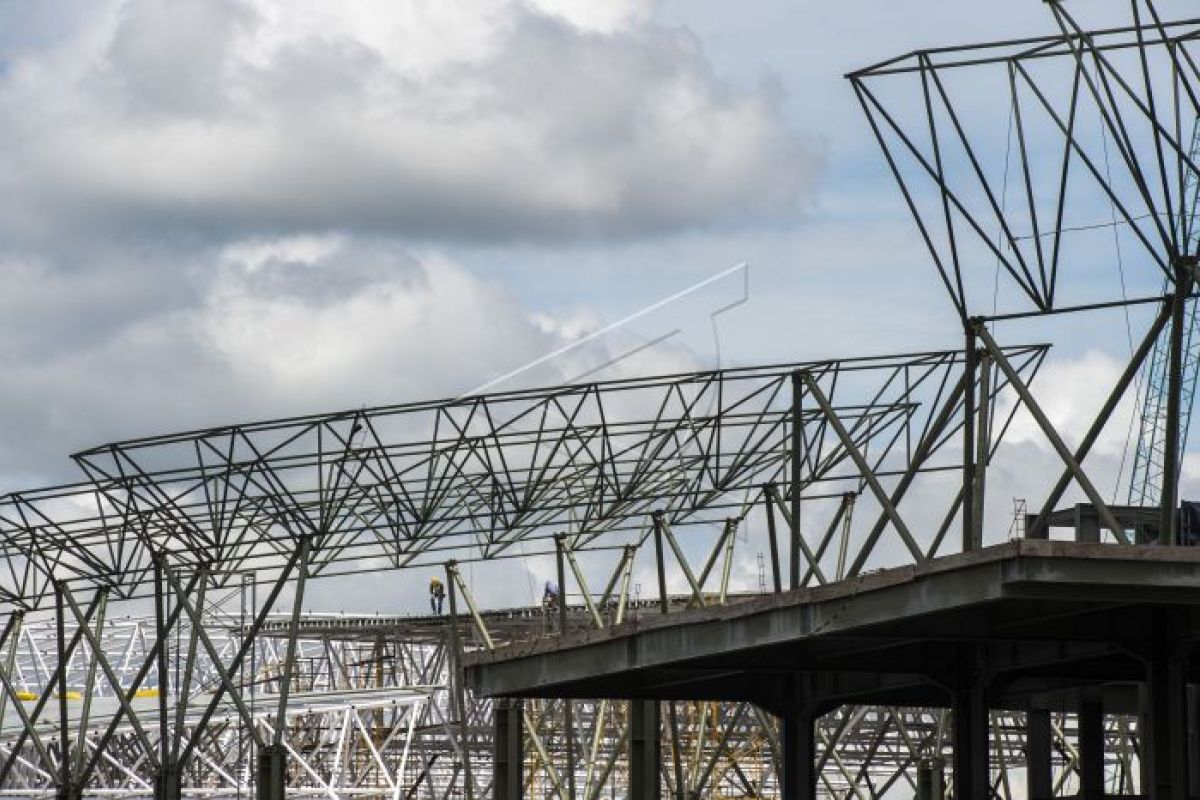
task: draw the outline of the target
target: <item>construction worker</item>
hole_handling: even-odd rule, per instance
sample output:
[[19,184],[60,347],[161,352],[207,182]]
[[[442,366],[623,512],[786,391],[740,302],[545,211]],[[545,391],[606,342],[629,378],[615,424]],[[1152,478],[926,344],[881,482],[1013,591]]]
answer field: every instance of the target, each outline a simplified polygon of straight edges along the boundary
[[549,580],[545,582],[543,597],[543,607],[548,611],[557,608],[559,600],[559,590],[557,584]]
[[443,584],[437,576],[433,576],[430,581],[429,587],[431,612],[436,615],[441,615],[443,611],[443,604],[445,596],[445,589]]

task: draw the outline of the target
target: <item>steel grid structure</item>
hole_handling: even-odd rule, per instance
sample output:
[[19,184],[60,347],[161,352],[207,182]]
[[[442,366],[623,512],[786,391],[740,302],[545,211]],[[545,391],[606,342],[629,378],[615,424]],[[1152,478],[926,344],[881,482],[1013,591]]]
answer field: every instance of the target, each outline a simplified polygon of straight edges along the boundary
[[[943,491],[940,524],[914,534],[899,513],[906,492],[962,468],[951,445],[965,424],[963,354],[946,352],[721,371],[516,393],[269,422],[107,445],[76,456],[94,483],[7,495],[2,520],[10,636],[27,613],[54,608],[56,663],[69,664],[86,649],[93,678],[118,688],[97,736],[82,736],[92,717],[71,720],[71,670],[53,667],[37,700],[25,707],[10,671],[1,669],[6,698],[21,724],[0,769],[0,785],[18,775],[52,776],[57,793],[93,791],[115,751],[135,760],[159,796],[177,796],[204,762],[214,727],[235,713],[241,737],[259,754],[258,786],[281,788],[296,757],[284,730],[251,705],[256,681],[242,683],[272,613],[286,612],[298,624],[306,581],[319,576],[443,563],[449,558],[497,559],[540,552],[564,555],[582,586],[580,559],[615,550],[627,575],[641,546],[653,538],[660,577],[667,545],[699,603],[722,552],[721,595],[726,594],[738,521],[757,511],[769,522],[774,585],[820,583],[860,571],[877,560],[929,559],[944,547],[962,492]],[[109,601],[153,600],[154,635],[121,675],[94,636]],[[1001,353],[1011,373],[978,376],[990,452],[1017,406],[997,412],[1013,378],[1025,386],[1045,359],[1045,346],[1020,346]],[[213,595],[246,580],[263,586],[263,597],[240,632],[239,644],[215,642],[202,622]],[[292,634],[278,658],[282,670],[272,719],[287,718],[304,645]],[[457,688],[451,705],[461,749],[481,748],[470,700]],[[690,569],[688,551],[704,548],[705,526],[719,529],[704,569]],[[807,524],[826,533],[809,544],[794,513],[804,495]],[[587,606],[594,617],[617,596],[615,573],[603,594]],[[461,789],[473,796],[472,758],[464,758]],[[556,730],[575,729],[569,706]],[[152,685],[159,700],[134,703]],[[788,533],[782,545],[775,532],[777,516]],[[850,534],[852,518],[872,521]],[[451,640],[450,652],[461,652],[464,641]]]
[[[466,745],[457,739],[459,724],[452,698],[447,619],[307,614],[300,622],[284,740],[289,757],[288,795],[440,798],[465,795],[463,753],[472,760],[478,794],[488,794],[493,750],[490,700],[470,696]],[[664,729],[663,783],[674,797],[681,779],[690,797],[768,796],[778,791],[777,723],[744,703],[674,703],[677,730]],[[914,788],[919,765],[950,756],[948,713],[915,709],[850,707],[828,715],[819,723],[824,749],[823,785],[832,796],[877,797],[897,786]],[[575,747],[588,755],[575,766],[580,796],[592,800],[628,796],[628,703],[573,702]],[[209,723],[209,734],[192,767],[182,777],[182,795],[190,797],[250,797],[256,790],[254,739],[231,703]],[[561,701],[527,701],[525,785],[530,795],[566,796],[566,742]],[[95,755],[94,743],[116,708],[112,688],[99,679],[90,651],[80,647],[69,664],[70,719],[85,757]],[[283,617],[268,621],[256,647],[255,667],[240,679],[259,689],[248,705],[261,736],[272,733],[290,621]],[[151,797],[156,777],[138,747],[133,727],[125,724],[99,763],[90,796]],[[28,707],[41,692],[54,692],[55,622],[43,618],[24,625],[10,656],[10,674]],[[153,649],[155,622],[151,616],[106,619],[97,637],[123,679],[132,679],[135,665]],[[993,721],[999,783],[1017,783],[1024,763],[1022,716],[997,713]],[[541,608],[489,612],[477,618],[476,638],[524,637],[553,625]],[[0,796],[55,796],[55,773],[38,766],[33,747],[28,747]],[[1056,715],[1054,735],[1060,753],[1054,780],[1068,791],[1077,785],[1078,757],[1074,715]],[[228,611],[213,610],[205,625],[222,653],[238,647],[246,616],[243,597]],[[1126,719],[1110,724],[1109,760],[1115,793],[1131,757]],[[11,707],[0,730],[0,750],[8,751],[22,727]],[[199,664],[194,679],[201,692],[220,682],[211,664]],[[572,609],[572,626],[587,625],[587,608]],[[152,707],[159,695],[152,687],[134,701]],[[39,734],[53,741],[57,721],[47,719]],[[183,724],[194,724],[200,708],[192,707]],[[183,658],[174,658],[171,671],[183,669]]]
[[[363,793],[467,798],[489,791],[491,708],[454,679],[460,653],[497,642],[452,563],[555,553],[562,587],[569,567],[583,603],[574,613],[587,624],[608,625],[613,604],[628,606],[628,571],[653,550],[660,613],[670,612],[668,569],[681,576],[685,607],[725,601],[738,528],[754,513],[766,523],[774,591],[851,579],[879,566],[920,562],[985,542],[987,470],[1015,410],[1024,406],[1063,461],[1063,472],[1026,530],[1045,537],[1069,485],[1078,484],[1099,522],[1116,541],[1175,538],[1186,299],[1193,295],[1197,255],[1186,195],[1199,174],[1184,137],[1197,113],[1195,46],[1200,20],[1164,22],[1150,3],[1134,0],[1130,27],[1085,32],[1057,1],[1047,4],[1059,33],[1035,39],[921,51],[849,75],[964,328],[964,350],[715,371],[525,391],[238,425],[104,445],[75,455],[89,482],[0,497],[7,662],[0,667],[5,704],[18,721],[5,732],[0,789],[72,797],[111,790],[167,798],[187,793],[355,793],[341,778],[373,782]],[[306,693],[335,659],[302,636],[305,584],[317,577],[448,563],[452,621],[433,637],[397,640],[436,651],[439,701],[396,701],[405,685],[385,686],[391,707],[364,702],[349,715],[332,682],[315,701]],[[1029,388],[1047,348],[997,343],[995,325],[1014,318],[1154,302],[1160,309],[1081,443],[1069,448]],[[669,705],[661,735],[670,745],[655,780],[677,794],[760,795],[780,791],[779,769],[764,753],[780,732],[744,706]],[[942,711],[846,708],[821,720],[823,786],[830,795],[863,797],[917,781],[949,752]],[[1161,513],[1157,525],[1143,526],[1137,509],[1110,507],[1085,469],[1086,457],[1160,335],[1167,336]],[[621,770],[632,773],[636,715],[609,704],[576,701],[532,707],[526,788],[595,800]],[[1100,296],[1078,275],[1097,255],[1094,219],[1070,216],[1096,211],[1095,197],[1169,291],[1138,298]],[[999,126],[966,115],[957,80],[981,72],[996,75],[1014,149],[1001,173],[981,156]],[[142,649],[122,664],[103,644],[109,601],[152,603]],[[440,755],[397,768],[376,727],[392,747],[419,707],[438,718]],[[23,699],[17,662],[27,615],[49,614],[40,689]],[[1109,718],[1107,775],[1115,790],[1133,790],[1135,723]],[[261,586],[262,597],[231,634],[205,624],[217,594],[245,582]],[[997,793],[1011,798],[1009,767],[1021,764],[1020,717],[993,715]],[[1054,726],[1061,753],[1055,792],[1068,791],[1079,771],[1071,716]],[[582,562],[603,552],[621,559],[602,593],[588,590]],[[567,625],[538,617],[551,634]],[[86,710],[71,707],[78,684]],[[593,743],[586,762],[576,738]],[[1019,200],[1008,203],[1010,170]]]
[[[231,426],[106,445],[75,455],[92,483],[10,494],[0,499],[0,530],[5,565],[0,594],[12,604],[33,609],[52,597],[55,580],[125,598],[153,594],[155,558],[169,554],[174,569],[200,570],[219,582],[250,571],[263,583],[296,572],[301,542],[310,542],[304,565],[309,576],[435,565],[451,560],[515,558],[552,551],[553,535],[567,532],[572,549],[614,549],[646,540],[650,512],[663,512],[673,524],[704,525],[743,515],[765,486],[778,485],[790,504],[794,472],[808,499],[838,498],[861,485],[860,461],[887,477],[956,467],[944,446],[963,424],[962,353],[936,352],[705,372],[509,393]],[[1024,383],[1032,379],[1046,352],[1045,346],[1018,346],[1005,351]],[[804,447],[800,470],[792,470],[793,436]],[[1003,393],[1008,380],[1000,375],[988,391],[991,399]],[[873,552],[874,541],[857,556],[861,562]]]

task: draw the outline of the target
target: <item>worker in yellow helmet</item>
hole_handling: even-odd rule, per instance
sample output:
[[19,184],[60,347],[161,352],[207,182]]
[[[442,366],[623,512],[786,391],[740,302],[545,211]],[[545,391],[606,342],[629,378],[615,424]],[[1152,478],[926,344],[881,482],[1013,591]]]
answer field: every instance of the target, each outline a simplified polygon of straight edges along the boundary
[[438,615],[442,614],[445,591],[443,583],[437,576],[432,576],[429,586],[431,613]]

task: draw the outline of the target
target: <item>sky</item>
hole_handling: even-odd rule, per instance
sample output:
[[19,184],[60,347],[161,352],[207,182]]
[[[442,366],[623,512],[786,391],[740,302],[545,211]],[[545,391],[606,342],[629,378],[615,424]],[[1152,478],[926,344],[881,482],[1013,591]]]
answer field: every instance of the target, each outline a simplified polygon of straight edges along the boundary
[[[461,394],[742,262],[749,266],[607,336],[586,358],[556,359],[501,386],[568,381],[612,357],[664,336],[668,339],[604,370],[603,376],[960,346],[962,332],[843,73],[920,47],[1054,32],[1042,0],[997,4],[871,0],[839,4],[697,0],[346,0],[0,0],[0,351],[5,377],[0,395],[0,487],[11,490],[80,479],[67,454],[110,440],[250,419]],[[1130,346],[1124,318],[1110,313],[1084,321],[1006,328],[1006,335],[1057,344],[1044,378],[1050,417],[1077,436]],[[1124,20],[1125,4],[1078,0],[1070,12],[1096,27]],[[1037,484],[1019,470],[994,486],[1001,505]],[[1126,430],[1116,425],[1097,457],[1115,475]],[[1109,251],[1080,284],[1113,286],[1119,278]],[[1045,456],[1049,449],[1026,420],[1014,430],[1014,443]],[[1154,284],[1153,273],[1131,263],[1130,285]],[[963,100],[968,108],[990,102],[981,90]]]

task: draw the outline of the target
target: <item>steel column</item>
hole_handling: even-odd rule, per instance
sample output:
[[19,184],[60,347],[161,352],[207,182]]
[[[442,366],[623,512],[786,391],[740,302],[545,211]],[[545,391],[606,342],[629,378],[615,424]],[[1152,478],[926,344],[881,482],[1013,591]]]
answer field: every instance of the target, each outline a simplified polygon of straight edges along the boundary
[[1052,749],[1052,737],[1051,714],[1047,709],[1030,709],[1026,715],[1026,773],[1027,787],[1026,794],[1029,800],[1050,800],[1053,794]]
[[652,515],[655,549],[659,601],[661,613],[666,614],[669,608],[666,584],[662,529],[664,524],[663,513],[655,510]]
[[1143,766],[1143,793],[1153,800],[1186,800],[1188,788],[1187,684],[1186,659],[1179,648],[1176,632],[1165,614],[1159,612],[1153,622],[1153,640],[1147,665],[1146,710],[1148,718],[1144,735],[1146,757]]
[[[563,701],[564,715],[564,725],[566,752],[566,772],[567,800],[576,800],[576,782],[575,778],[576,766],[573,712],[573,700],[564,697]],[[555,538],[557,579],[558,583],[558,618],[559,636],[565,635],[567,627],[567,611],[564,555],[566,548],[565,534],[557,534]]]
[[1176,515],[1178,492],[1180,452],[1180,420],[1181,406],[1184,335],[1187,301],[1192,282],[1190,269],[1177,258],[1174,264],[1174,292],[1171,299],[1171,317],[1167,382],[1167,409],[1165,422],[1160,515],[1159,543],[1173,545],[1178,543],[1178,526]]
[[1080,751],[1080,800],[1104,800],[1104,753],[1105,741],[1103,725],[1103,707],[1098,697],[1085,697],[1080,704],[1078,723],[1078,743]]
[[524,738],[522,700],[499,698],[493,703],[494,742],[493,773],[493,800],[521,800],[523,792],[523,742]]
[[785,713],[780,718],[782,757],[781,800],[816,800],[817,788],[815,720],[811,713],[801,711]]
[[661,800],[660,764],[662,760],[661,737],[661,714],[659,702],[654,700],[632,700],[630,704],[629,800]]
[[794,590],[800,587],[800,550],[802,543],[801,520],[801,476],[803,460],[803,376],[799,370],[791,375],[792,390],[790,464],[790,484],[789,489],[790,511],[790,549],[789,558],[790,568],[789,588]]
[[944,800],[945,792],[945,786],[944,763],[938,758],[928,758],[921,761],[918,766],[915,800]]
[[[62,585],[55,583],[56,643],[59,669],[57,684],[59,719],[59,754],[60,766],[55,796],[61,800],[73,800],[80,795],[74,785],[71,767],[72,761],[70,754],[70,734],[68,722],[67,646],[65,627],[65,606]],[[48,691],[53,684],[47,683]]]
[[964,403],[962,483],[964,491],[964,499],[962,507],[962,552],[968,552],[975,549],[978,536],[976,529],[976,505],[975,501],[976,489],[976,415],[977,411],[976,374],[978,362],[978,349],[975,330],[972,325],[968,325],[965,332],[964,367]]
[[764,488],[763,499],[766,515],[769,548],[772,571],[772,585],[774,590],[777,594],[782,591],[782,583],[776,523],[774,512],[774,503],[770,493]]
[[285,797],[286,789],[286,750],[282,744],[271,743],[260,748],[257,763],[257,777],[256,796],[257,800],[281,800]]
[[462,667],[462,646],[458,622],[457,593],[454,580],[455,562],[451,561],[446,564],[446,582],[450,607],[449,624],[450,639],[451,681],[456,712],[458,716],[459,732],[463,754],[464,784],[464,793],[467,800],[473,800],[474,794],[473,777],[470,754],[469,732]]
[[990,725],[984,676],[978,671],[976,654],[973,648],[966,648],[958,666],[958,678],[953,689],[954,800],[978,800],[989,797],[989,741]]

